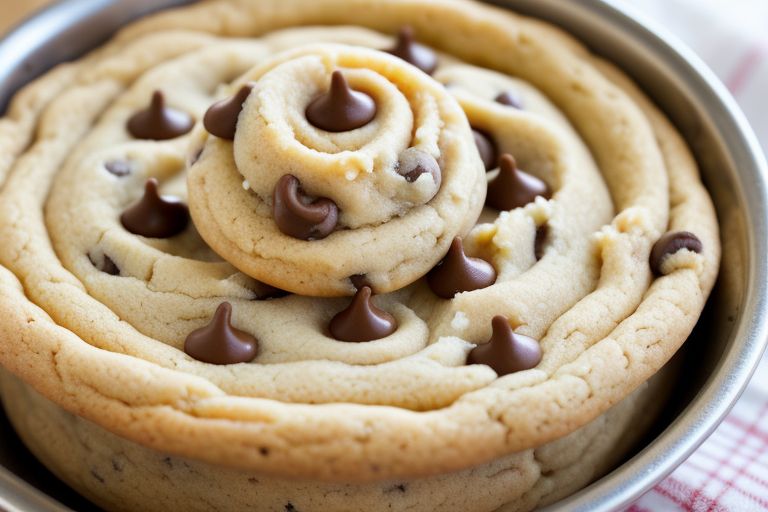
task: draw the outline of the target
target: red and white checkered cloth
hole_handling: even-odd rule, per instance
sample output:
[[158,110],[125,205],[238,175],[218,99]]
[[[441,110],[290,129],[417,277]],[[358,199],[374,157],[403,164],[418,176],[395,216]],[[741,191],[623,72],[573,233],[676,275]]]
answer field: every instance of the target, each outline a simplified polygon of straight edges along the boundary
[[745,393],[728,416],[708,440],[685,462],[668,477],[624,512],[666,512],[681,511],[704,512],[733,512],[768,511],[768,360],[764,359],[762,365]]
[[[768,356],[766,356],[749,386],[730,414],[707,441],[685,462],[663,481],[628,508],[624,512],[735,512],[768,511]],[[719,76],[737,99],[759,137],[764,149],[768,149],[768,0],[631,0],[633,5],[679,37],[697,52]]]

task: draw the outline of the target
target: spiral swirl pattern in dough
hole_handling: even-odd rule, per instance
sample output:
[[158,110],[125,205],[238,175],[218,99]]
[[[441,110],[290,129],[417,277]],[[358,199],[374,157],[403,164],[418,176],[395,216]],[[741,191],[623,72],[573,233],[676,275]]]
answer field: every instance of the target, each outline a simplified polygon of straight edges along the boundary
[[[249,275],[283,290],[311,296],[352,295],[356,289],[349,277],[362,275],[378,294],[398,290],[426,274],[443,257],[453,237],[465,235],[478,217],[485,195],[484,171],[478,159],[467,120],[456,101],[440,84],[407,63],[381,51],[325,43],[282,53],[247,72],[239,81],[255,84],[240,114],[234,143],[208,136],[202,154],[189,171],[190,204],[197,228],[213,249]],[[307,242],[282,233],[273,219],[273,193],[281,176],[295,175],[304,190],[316,197],[329,198],[340,208],[337,230],[324,239]],[[304,114],[308,104],[326,89],[332,72],[340,69],[354,88],[373,96],[379,108],[375,120],[356,130],[333,133],[313,127]],[[417,151],[442,163],[437,179],[425,172],[411,183],[398,169],[405,151]]]
[[[122,436],[166,452],[282,476],[369,481],[458,470],[558,438],[596,418],[656,372],[680,346],[696,322],[716,276],[720,248],[714,211],[687,147],[669,122],[623,75],[559,31],[538,22],[461,0],[329,0],[322,2],[298,0],[216,0],[142,20],[84,60],[62,66],[21,93],[0,125],[0,311],[1,363],[58,404]],[[238,83],[271,74],[254,71],[286,58],[274,71],[298,61],[317,68],[311,86],[317,91],[331,68],[312,55],[360,55],[382,65],[381,73],[351,73],[351,81],[402,93],[398,75],[416,73],[388,56],[371,53],[393,45],[391,34],[409,22],[422,40],[443,52],[434,79],[444,84],[464,111],[460,118],[443,90],[427,78],[417,78],[434,98],[444,124],[457,127],[454,145],[443,145],[432,121],[416,124],[443,158],[445,192],[452,186],[450,167],[470,158],[465,138],[470,125],[491,135],[501,152],[514,154],[521,169],[547,182],[553,194],[511,211],[484,210],[476,225],[460,228],[468,254],[490,261],[498,273],[496,284],[445,300],[435,296],[423,280],[376,297],[377,305],[395,317],[398,329],[388,337],[365,343],[345,343],[328,336],[327,324],[350,300],[293,295],[266,300],[270,288],[239,271],[205,244],[193,225],[172,239],[151,239],[128,232],[120,223],[120,214],[141,197],[147,178],[157,178],[164,194],[188,200],[187,173],[220,172],[209,186],[225,185],[233,205],[209,191],[224,211],[247,196],[258,210],[277,174],[265,178],[245,144],[257,130],[243,129],[233,143],[209,139],[199,125],[191,134],[166,141],[135,140],[124,127],[159,89],[169,105],[199,121],[211,104],[233,93]],[[182,352],[185,336],[206,324],[223,301],[233,304],[233,325],[259,339],[259,353],[252,362],[226,366],[205,365]],[[504,315],[516,332],[540,341],[543,359],[535,368],[500,377],[487,365],[465,365],[468,353],[491,336],[491,318]],[[405,214],[395,186],[392,201],[370,211],[339,195],[351,239],[370,222],[413,223],[420,213],[434,215],[424,193]],[[666,260],[662,277],[653,276],[647,262],[654,242],[666,231],[689,231],[702,240],[703,252],[681,251]],[[309,129],[302,143],[325,153],[377,143],[378,120],[358,132],[324,139]],[[520,92],[525,108],[521,111],[493,101],[507,88]],[[401,125],[397,144],[383,152],[388,166],[408,141]],[[242,123],[256,122],[257,94],[246,101]],[[462,197],[466,221],[478,196],[471,186]],[[540,259],[536,259],[535,237],[547,225]],[[430,238],[449,245],[448,229],[439,228]],[[239,226],[236,216],[218,224],[222,230]],[[117,161],[127,174],[109,172]],[[314,166],[299,171],[310,181]],[[308,99],[312,91],[301,86],[298,93]],[[261,209],[243,220],[257,222]]]

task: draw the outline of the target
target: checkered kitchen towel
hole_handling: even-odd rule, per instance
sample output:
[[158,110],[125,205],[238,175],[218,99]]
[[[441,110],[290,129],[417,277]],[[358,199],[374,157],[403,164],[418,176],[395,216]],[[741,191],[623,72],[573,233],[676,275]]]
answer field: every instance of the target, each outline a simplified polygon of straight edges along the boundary
[[[735,512],[768,511],[768,354],[745,392],[729,415],[709,439],[684,463],[666,479],[624,512]],[[768,0],[624,0],[671,31],[696,51],[720,77],[737,99],[759,137],[764,149],[768,151]]]

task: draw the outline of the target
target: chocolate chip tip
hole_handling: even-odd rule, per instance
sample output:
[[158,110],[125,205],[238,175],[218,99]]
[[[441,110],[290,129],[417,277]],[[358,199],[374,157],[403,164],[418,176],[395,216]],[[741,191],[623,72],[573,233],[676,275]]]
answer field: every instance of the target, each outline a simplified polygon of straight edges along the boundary
[[370,282],[366,274],[356,274],[349,277],[350,281],[355,289],[356,291],[366,286],[370,288],[375,294],[374,286]]
[[360,128],[370,123],[377,115],[377,104],[371,96],[363,92],[352,89],[343,73],[339,69],[332,72],[329,89],[310,103],[307,107],[305,113],[306,118],[310,124],[322,130],[334,133],[345,132]]
[[533,338],[514,332],[507,318],[497,314],[491,319],[492,333],[491,338],[484,344],[480,344],[470,351],[467,358],[467,364],[483,364],[492,368],[499,377],[513,373],[534,368],[541,362],[542,354],[540,343]]
[[546,199],[551,198],[551,191],[547,183],[541,179],[519,169],[515,159],[510,153],[503,153],[499,159],[499,171],[497,176],[487,184],[486,206],[502,211],[506,211],[525,206],[540,196]]
[[170,238],[179,234],[187,228],[190,219],[188,206],[176,198],[160,196],[159,191],[159,185],[156,178],[149,178],[145,184],[145,189],[142,198],[124,211],[120,217],[121,223],[125,229],[134,234],[150,238]]
[[189,114],[183,111],[167,107],[164,94],[157,89],[152,95],[149,106],[145,109],[137,112],[128,119],[126,128],[132,137],[139,139],[163,141],[176,138],[186,134],[194,128],[194,120]]
[[694,234],[688,231],[670,231],[661,236],[654,245],[650,253],[649,262],[652,272],[657,276],[665,275],[662,270],[663,262],[670,256],[684,249],[700,254],[703,250],[703,245],[700,239]]
[[367,342],[385,338],[394,332],[397,328],[397,322],[391,314],[377,307],[372,300],[372,289],[368,286],[362,286],[355,294],[349,306],[332,318],[328,326],[331,336],[337,340],[347,342]]
[[191,357],[202,362],[219,365],[226,365],[249,362],[256,357],[258,350],[258,341],[254,336],[233,327],[231,323],[232,305],[228,302],[222,302],[217,308],[209,324],[190,333],[184,341],[184,351]]
[[430,48],[417,42],[416,43],[415,31],[412,26],[406,25],[399,28],[394,47],[386,50],[385,51],[411,64],[428,75],[432,75],[437,68],[439,63],[436,53]]
[[239,88],[239,89],[234,95],[219,101],[210,106],[206,112],[203,119],[203,126],[210,134],[225,140],[234,140],[239,116],[244,104],[250,95],[255,84],[251,83],[247,83]]
[[452,241],[446,255],[427,275],[427,282],[431,290],[438,296],[445,299],[452,299],[456,294],[486,288],[494,284],[497,276],[495,268],[488,262],[480,258],[468,257],[464,251],[462,239],[456,236]]

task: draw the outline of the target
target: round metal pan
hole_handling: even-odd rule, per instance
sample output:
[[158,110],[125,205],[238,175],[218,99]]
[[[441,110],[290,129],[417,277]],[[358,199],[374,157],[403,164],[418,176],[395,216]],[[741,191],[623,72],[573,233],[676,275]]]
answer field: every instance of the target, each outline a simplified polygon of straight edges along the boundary
[[[663,416],[640,450],[621,466],[582,491],[546,509],[590,512],[620,510],[668,474],[707,438],[734,404],[757,366],[768,339],[768,170],[757,140],[731,96],[713,74],[689,49],[619,0],[497,0],[491,3],[555,23],[579,38],[596,53],[613,62],[634,78],[680,129],[696,155],[705,182],[715,202],[721,226],[724,251],[720,279],[696,329],[677,358],[683,365],[685,378],[676,387]],[[0,113],[15,90],[55,64],[77,57],[100,43],[124,23],[153,10],[191,2],[184,0],[65,0],[41,12],[17,28],[0,43]],[[0,482],[0,511],[50,512],[98,510],[67,489],[35,461],[23,447],[0,414]]]

